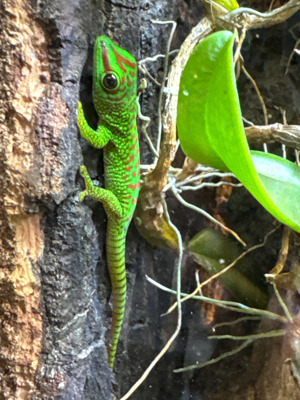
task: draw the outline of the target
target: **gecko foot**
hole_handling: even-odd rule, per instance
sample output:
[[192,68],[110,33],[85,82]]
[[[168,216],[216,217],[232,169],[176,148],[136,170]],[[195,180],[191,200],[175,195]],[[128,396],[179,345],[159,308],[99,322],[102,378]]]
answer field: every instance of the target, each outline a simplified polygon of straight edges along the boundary
[[84,165],[80,167],[80,173],[83,178],[84,178],[85,184],[86,189],[80,193],[79,201],[83,201],[84,198],[89,195],[93,192],[93,186],[94,186],[92,181],[87,170],[86,165],[85,167]]
[[81,192],[79,196],[79,200],[81,203],[88,194],[86,190],[85,190]]
[[86,178],[89,178],[90,179],[86,166],[82,165],[80,168],[80,173],[82,177],[86,180]]

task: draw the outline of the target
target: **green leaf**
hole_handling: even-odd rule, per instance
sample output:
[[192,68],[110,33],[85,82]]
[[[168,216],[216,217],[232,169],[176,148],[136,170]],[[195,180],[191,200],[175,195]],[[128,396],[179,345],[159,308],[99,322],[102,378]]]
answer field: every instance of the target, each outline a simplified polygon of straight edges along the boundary
[[[210,229],[204,229],[193,237],[188,244],[188,248],[197,262],[208,271],[210,275],[217,273],[232,262],[242,253],[237,243],[218,231]],[[256,308],[266,308],[268,301],[268,295],[254,282],[245,274],[250,270],[253,271],[252,265],[248,263],[245,257],[234,266],[218,278],[224,285],[237,299],[243,303]]]
[[[243,125],[235,78],[232,51],[234,36],[230,31],[219,31],[209,36],[195,48],[182,74],[179,94],[177,127],[182,148],[187,155],[196,161],[223,170],[233,172],[236,176],[262,205],[279,220],[300,233],[300,167],[282,158],[270,155],[262,155],[258,152],[253,152],[254,156],[252,160]],[[273,174],[269,174],[273,168]],[[289,196],[289,201],[285,198]]]
[[239,8],[239,6],[236,0],[213,0],[217,3],[222,6],[229,11],[232,11],[238,8]]
[[280,204],[281,209],[284,209],[287,217],[291,220],[299,223],[300,213],[300,168],[295,164],[287,160],[273,154],[256,151],[251,151],[252,160],[261,181],[275,204]]

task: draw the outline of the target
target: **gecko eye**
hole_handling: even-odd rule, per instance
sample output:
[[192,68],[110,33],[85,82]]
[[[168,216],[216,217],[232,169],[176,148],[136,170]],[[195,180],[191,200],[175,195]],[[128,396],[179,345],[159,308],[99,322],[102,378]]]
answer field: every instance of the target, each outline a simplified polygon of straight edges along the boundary
[[104,75],[102,79],[102,84],[104,88],[105,89],[109,91],[117,88],[119,84],[119,80],[117,76],[115,74],[111,73],[108,73]]

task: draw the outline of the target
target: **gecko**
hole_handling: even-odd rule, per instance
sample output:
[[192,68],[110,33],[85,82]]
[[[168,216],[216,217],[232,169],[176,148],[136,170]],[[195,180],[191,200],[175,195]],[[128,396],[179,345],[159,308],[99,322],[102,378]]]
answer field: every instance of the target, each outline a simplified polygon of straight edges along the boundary
[[107,261],[112,287],[112,321],[110,337],[108,348],[108,366],[113,369],[120,334],[124,317],[126,298],[125,244],[127,231],[135,209],[138,197],[140,185],[140,164],[139,143],[136,119],[137,115],[137,64],[135,58],[129,53],[115,44],[111,39],[105,36],[99,36],[96,40],[94,48],[93,75],[93,103],[99,118],[97,130],[91,128],[85,118],[81,102],[78,106],[78,119],[77,123],[81,134],[92,146],[98,149],[103,149],[104,157],[104,167],[105,189],[94,184],[85,166],[81,166],[80,172],[85,182],[85,189],[80,194],[80,202],[88,196],[102,203],[107,215],[106,249]]

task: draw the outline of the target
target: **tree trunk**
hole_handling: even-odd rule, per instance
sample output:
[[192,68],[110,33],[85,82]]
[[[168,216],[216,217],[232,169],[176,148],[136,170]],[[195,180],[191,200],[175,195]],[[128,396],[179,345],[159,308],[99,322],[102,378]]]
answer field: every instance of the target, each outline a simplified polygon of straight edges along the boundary
[[[105,247],[106,216],[101,204],[92,201],[78,202],[83,183],[78,173],[80,165],[86,164],[91,175],[103,184],[101,152],[90,147],[79,135],[76,122],[78,101],[80,96],[90,124],[97,124],[97,117],[92,105],[92,48],[97,35],[105,34],[132,53],[137,60],[165,52],[170,29],[169,25],[155,25],[150,19],[178,21],[173,48],[178,48],[191,29],[204,14],[198,1],[185,2],[173,0],[156,1],[129,0],[121,2],[98,0],[75,1],[71,0],[30,1],[26,0],[0,0],[1,39],[0,46],[1,75],[0,198],[0,322],[0,400],[17,399],[103,400],[119,398],[132,386],[168,339],[176,324],[176,315],[160,317],[172,303],[173,298],[147,283],[145,276],[150,275],[167,286],[173,286],[176,253],[153,247],[140,236],[133,224],[128,233],[126,250],[128,285],[126,312],[113,375],[107,364],[107,342],[110,326],[110,282],[106,268]],[[195,336],[204,334],[208,328],[187,316],[200,311],[197,305],[188,308],[182,335],[132,399],[200,399],[199,388],[205,386],[200,374],[196,376],[200,385],[195,388],[194,377],[173,374],[173,368],[182,366],[187,357],[184,346]],[[222,216],[251,244],[261,240],[272,224],[272,219],[246,192],[234,196]],[[191,237],[207,224],[206,220],[177,203],[172,196],[166,196],[175,221],[184,237]],[[143,114],[151,115],[150,135],[155,141],[159,90],[152,82],[142,97]],[[274,265],[280,243],[279,233],[256,258],[257,263],[264,263],[265,273]],[[212,211],[216,205],[215,193],[206,191],[190,198]],[[194,266],[188,260],[183,269],[185,290],[190,290],[194,283],[190,281]],[[153,160],[145,138],[141,137],[142,164],[150,164]],[[293,91],[294,99],[300,95],[291,79],[284,87],[282,97],[277,103],[284,102],[285,92]],[[163,61],[159,59],[149,70],[159,81],[162,76]],[[299,123],[299,108],[295,103],[287,106],[291,116],[290,123]],[[217,389],[210,382],[206,399]],[[282,28],[286,35],[295,20]],[[252,221],[261,217],[259,229]],[[184,156],[179,155],[177,164],[181,165]],[[223,385],[220,394],[227,384],[223,374]],[[273,30],[280,38],[281,32]]]

